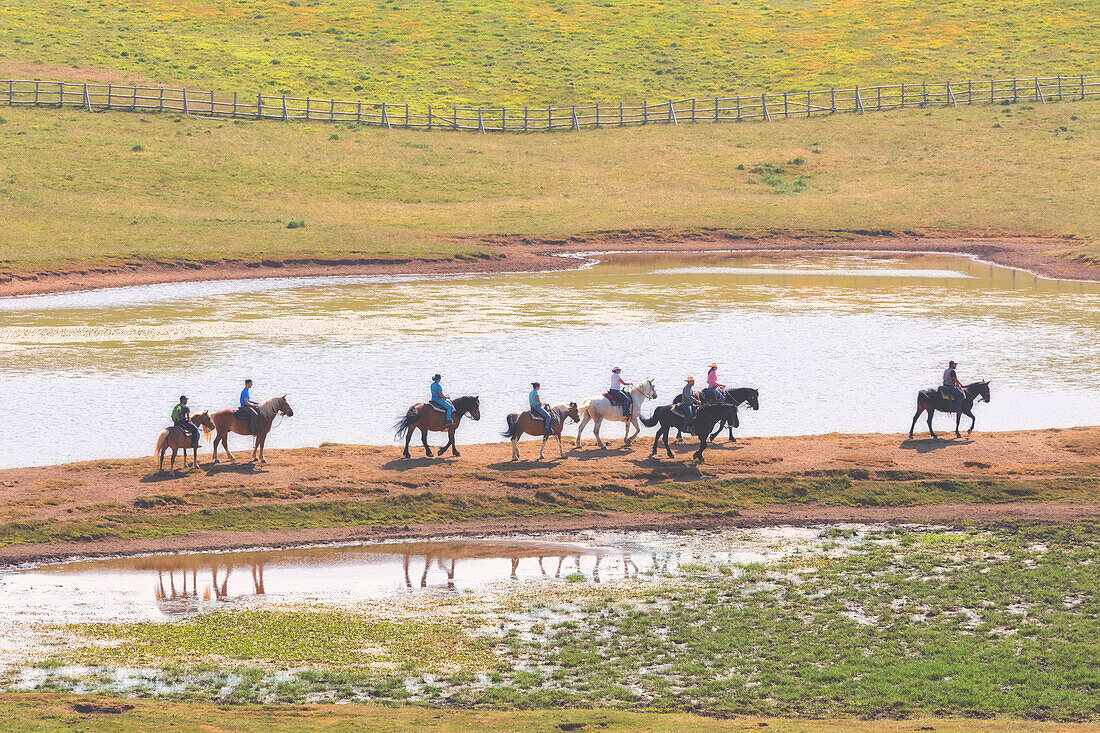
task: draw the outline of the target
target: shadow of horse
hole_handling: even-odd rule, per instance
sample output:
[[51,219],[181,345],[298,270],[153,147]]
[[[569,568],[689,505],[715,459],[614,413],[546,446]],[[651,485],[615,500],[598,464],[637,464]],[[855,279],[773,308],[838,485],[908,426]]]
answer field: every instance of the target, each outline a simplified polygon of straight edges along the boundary
[[252,461],[247,462],[233,463],[209,463],[199,467],[209,476],[213,476],[228,473],[234,474],[251,475],[261,473],[267,473],[266,469],[260,467],[259,463]]
[[441,463],[439,458],[420,457],[422,458],[399,458],[388,461],[380,466],[385,470],[389,470],[402,472],[414,469],[437,465]]
[[187,468],[175,473],[167,473],[155,472],[139,479],[139,483],[149,484],[182,479],[195,474],[198,469],[192,468]]
[[943,438],[909,439],[904,440],[898,447],[903,450],[910,450],[923,454],[954,447],[970,445],[975,442],[972,438],[967,437],[961,439],[957,438],[941,439]]
[[509,461],[486,464],[486,468],[496,470],[505,471],[530,470],[540,468],[551,468],[563,463],[567,459],[563,459],[559,457],[549,457],[540,461],[530,460]]

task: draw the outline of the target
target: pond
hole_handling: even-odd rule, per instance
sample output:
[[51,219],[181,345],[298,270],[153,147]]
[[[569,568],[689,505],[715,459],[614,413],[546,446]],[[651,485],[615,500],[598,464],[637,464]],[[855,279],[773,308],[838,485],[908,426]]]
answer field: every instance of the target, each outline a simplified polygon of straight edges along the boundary
[[[743,414],[743,436],[908,430],[918,389],[937,384],[948,359],[959,360],[962,381],[992,379],[992,403],[977,406],[978,431],[1100,424],[1100,284],[1049,280],[959,257],[917,254],[702,254],[608,254],[584,270],[481,276],[356,277],[185,283],[0,300],[0,403],[6,428],[0,432],[0,467],[41,465],[73,460],[148,455],[179,394],[187,394],[196,410],[232,407],[245,377],[255,379],[254,396],[286,395],[296,414],[274,428],[268,447],[314,446],[324,442],[392,444],[394,422],[410,403],[427,399],[430,376],[438,370],[449,395],[480,394],[483,420],[462,425],[459,444],[500,441],[506,415],[525,406],[530,381],[539,380],[547,401],[581,400],[605,391],[612,366],[622,366],[627,380],[655,377],[660,404],[668,402],[690,374],[703,381],[708,363],[717,360],[724,383],[760,389],[761,410]],[[237,436],[231,445],[244,449],[247,439]],[[604,436],[620,437],[618,426]]]

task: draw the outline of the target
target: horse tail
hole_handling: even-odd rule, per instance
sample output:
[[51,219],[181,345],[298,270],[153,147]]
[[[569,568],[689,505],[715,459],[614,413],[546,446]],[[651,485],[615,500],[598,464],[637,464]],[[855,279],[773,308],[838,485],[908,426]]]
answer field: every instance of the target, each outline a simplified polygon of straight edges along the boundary
[[159,435],[153,455],[155,457],[160,455],[161,451],[166,448],[169,431],[168,429],[164,429]]
[[402,440],[405,436],[407,432],[419,419],[420,413],[415,407],[411,407],[393,426],[395,433],[394,439],[398,441]]
[[515,414],[509,414],[506,419],[507,423],[507,430],[502,433],[502,437],[511,438],[516,434],[518,416]]
[[656,410],[650,418],[645,418],[644,416],[640,416],[640,419],[643,425],[647,427],[653,427],[657,425],[659,421],[658,413]]

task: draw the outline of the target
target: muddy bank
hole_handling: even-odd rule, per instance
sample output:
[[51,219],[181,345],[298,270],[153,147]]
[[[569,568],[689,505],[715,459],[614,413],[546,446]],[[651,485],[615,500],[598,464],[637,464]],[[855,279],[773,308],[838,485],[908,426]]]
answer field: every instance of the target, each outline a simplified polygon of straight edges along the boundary
[[[1100,427],[978,434],[961,440],[905,440],[901,434],[837,435],[741,439],[713,447],[702,466],[689,460],[693,445],[681,443],[673,460],[649,459],[649,440],[625,448],[616,440],[604,451],[589,443],[555,460],[510,462],[510,444],[465,446],[460,457],[402,459],[399,447],[333,446],[268,452],[268,465],[211,463],[209,453],[200,454],[200,466],[175,476],[156,474],[154,459],[107,460],[0,472],[0,564],[69,556],[267,546],[397,537],[610,528],[655,529],[833,522],[1009,520],[1068,521],[1100,515]],[[532,460],[537,454],[536,443],[523,443],[523,455]]]
[[964,236],[914,232],[749,233],[723,230],[655,230],[649,231],[599,232],[553,239],[504,235],[481,238],[459,238],[452,241],[478,249],[481,254],[451,258],[406,258],[300,257],[277,259],[176,262],[142,259],[25,271],[0,270],[0,297],[178,282],[264,278],[352,275],[458,274],[557,270],[578,266],[576,259],[560,256],[610,250],[628,252],[665,251],[694,252],[719,251],[804,251],[929,252],[960,254],[1053,278],[1100,281],[1100,264],[1075,256],[1083,242],[1070,239],[1017,236]]

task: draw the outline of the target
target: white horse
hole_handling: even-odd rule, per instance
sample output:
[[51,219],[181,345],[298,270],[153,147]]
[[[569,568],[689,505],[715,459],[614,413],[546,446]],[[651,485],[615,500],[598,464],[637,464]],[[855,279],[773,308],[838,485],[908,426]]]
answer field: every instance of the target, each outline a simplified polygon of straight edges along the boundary
[[[602,396],[586,399],[580,406],[581,419],[575,446],[581,446],[581,436],[585,427],[590,420],[593,422],[593,432],[598,445],[602,449],[606,448],[600,437],[600,427],[602,422],[606,420],[626,423],[624,446],[630,445],[631,441],[640,434],[639,418],[642,405],[646,399],[656,399],[657,394],[653,384],[654,380],[650,378],[635,385],[629,390],[628,395],[632,402],[631,418],[627,420],[620,405],[612,403],[610,399]],[[630,434],[630,426],[634,426],[634,436]]]

